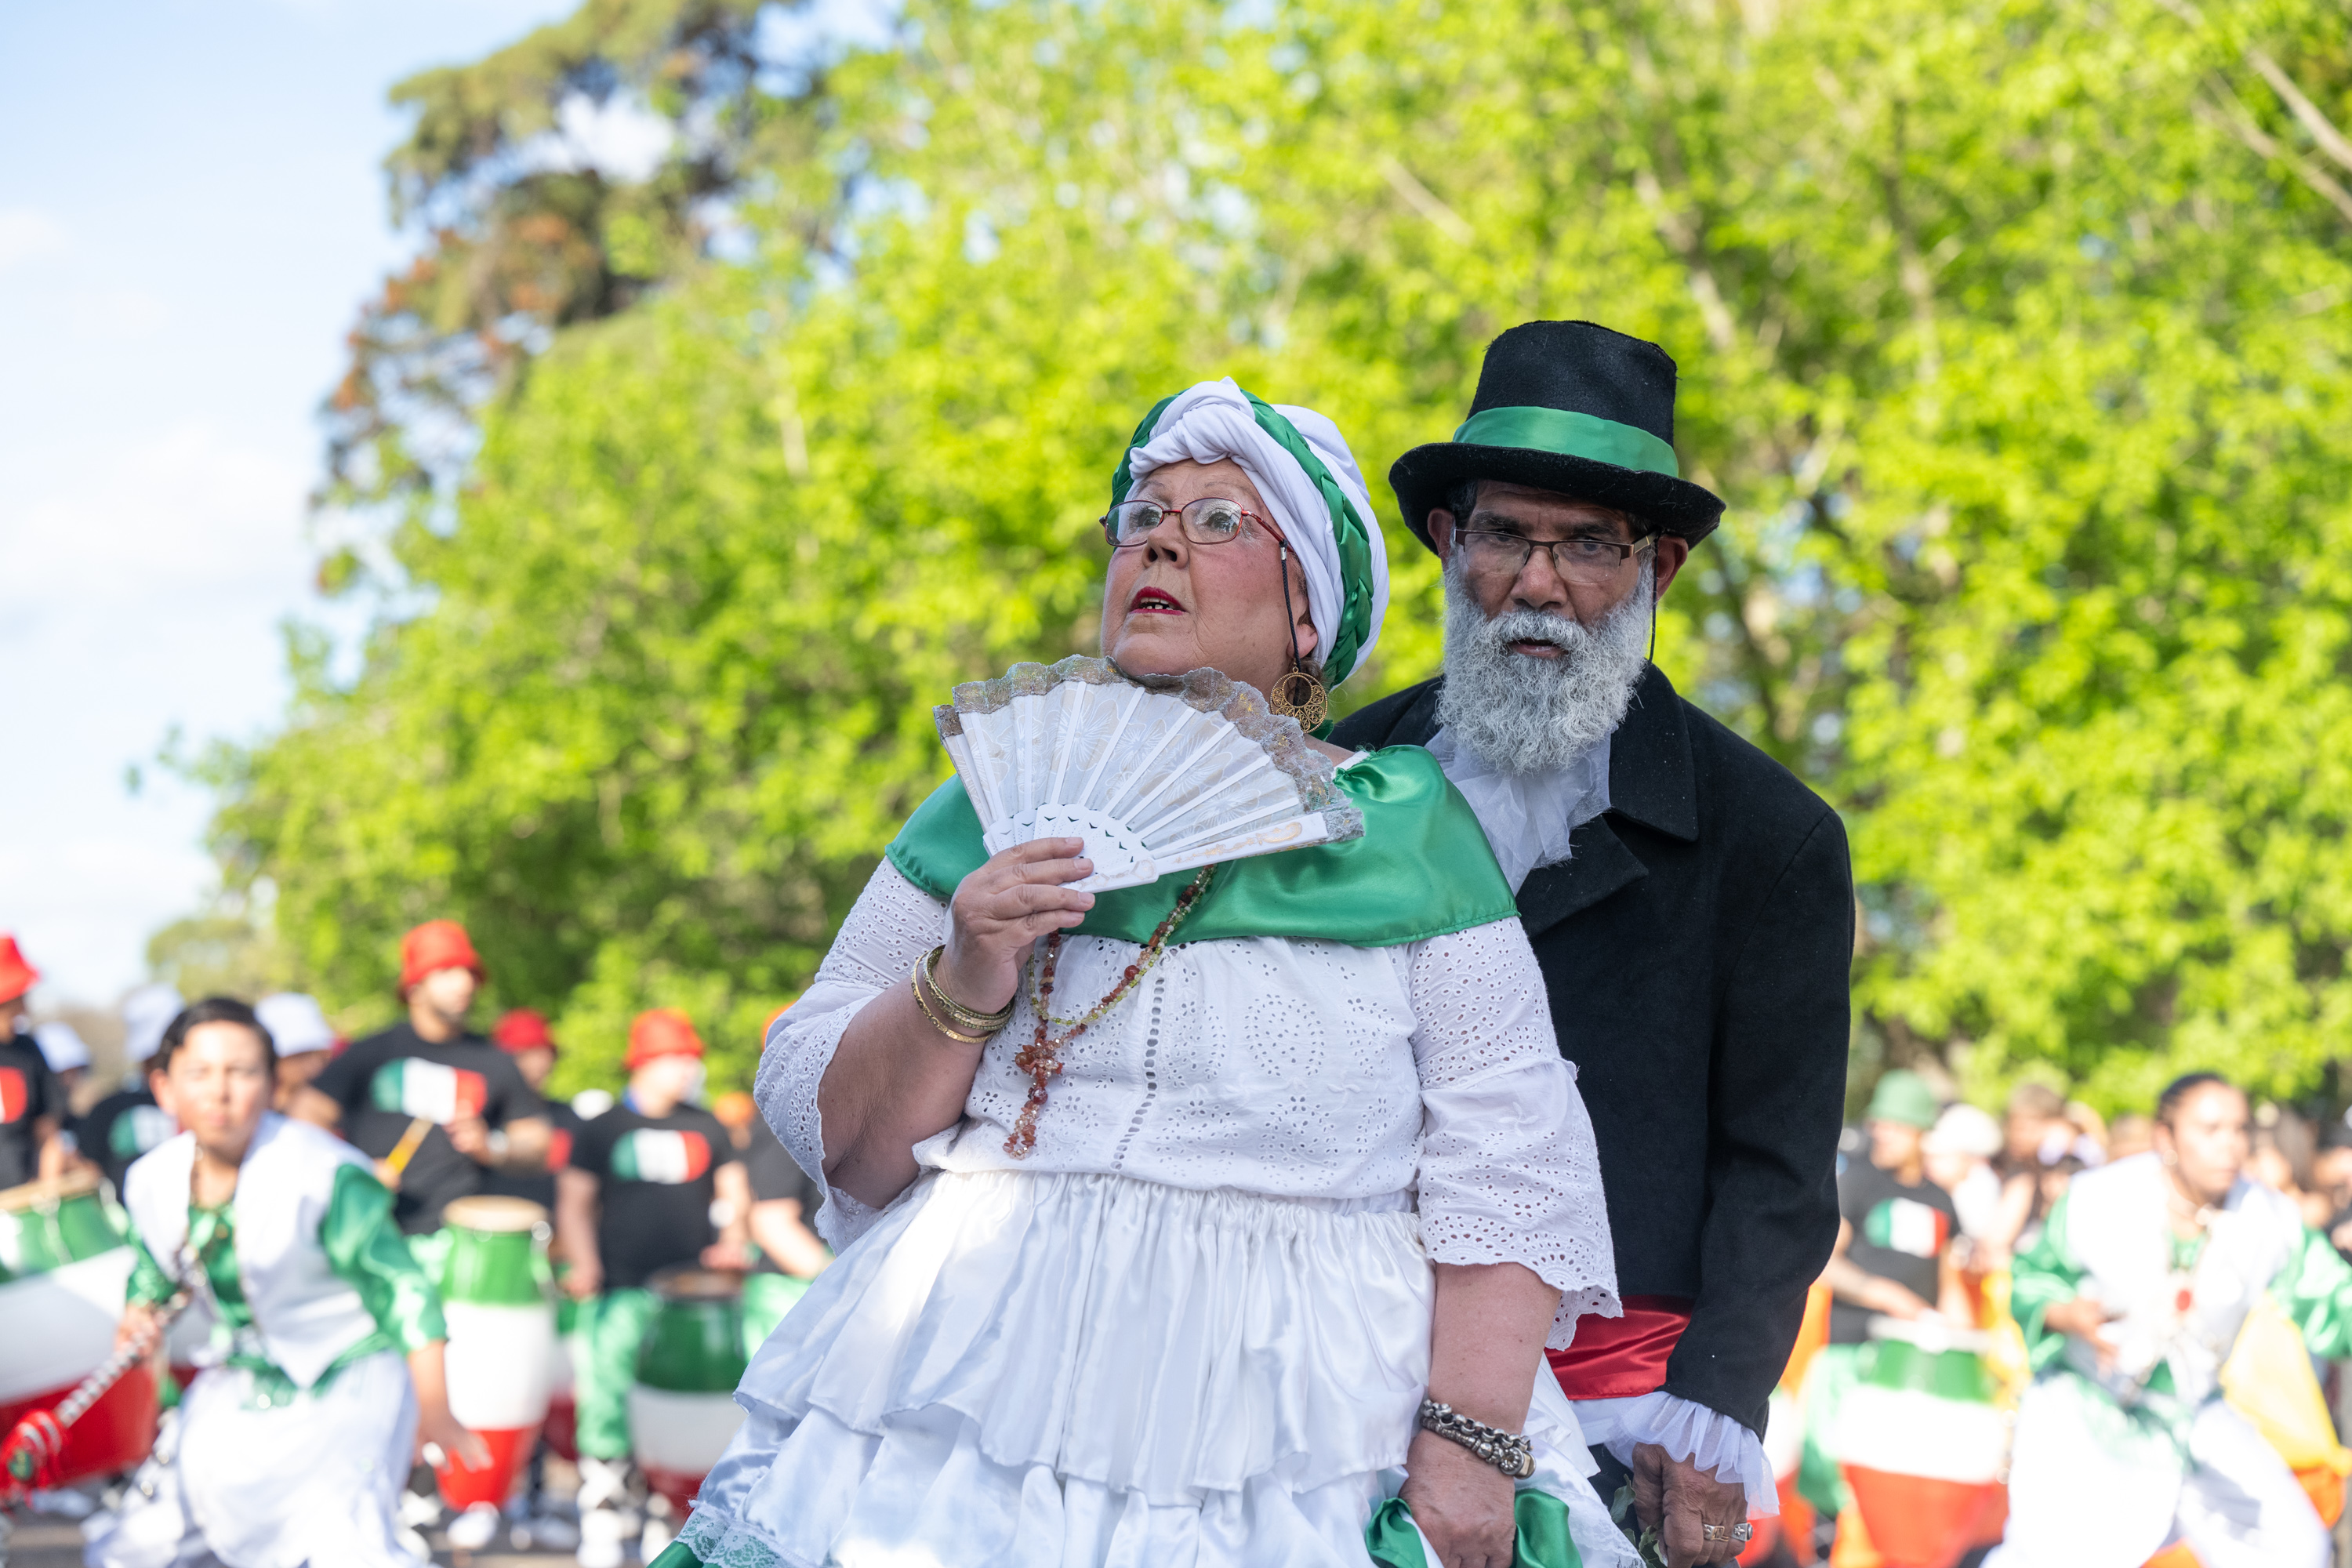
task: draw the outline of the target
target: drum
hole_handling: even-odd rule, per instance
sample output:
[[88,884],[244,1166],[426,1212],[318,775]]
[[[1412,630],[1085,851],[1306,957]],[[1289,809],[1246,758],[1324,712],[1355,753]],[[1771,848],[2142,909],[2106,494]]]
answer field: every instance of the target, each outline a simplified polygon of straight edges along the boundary
[[[33,1412],[53,1407],[110,1356],[134,1257],[121,1215],[101,1196],[96,1176],[84,1172],[53,1184],[34,1183],[0,1193],[0,1317],[8,1331],[0,1336],[0,1436]],[[131,1469],[144,1458],[154,1438],[158,1392],[151,1370],[142,1363],[126,1374],[67,1432],[66,1445],[38,1479],[43,1486],[61,1485]]]
[[724,1452],[745,1417],[731,1397],[747,1366],[740,1276],[700,1269],[674,1269],[656,1276],[650,1283],[660,1302],[640,1348],[628,1405],[634,1454],[650,1487],[684,1516],[707,1473]]
[[1994,1402],[1995,1383],[1984,1365],[1985,1335],[1929,1321],[1907,1322],[1877,1317],[1856,1359],[1856,1384],[1844,1398],[1831,1441],[1869,1538],[1887,1568],[1950,1568],[1970,1551],[1998,1538],[2005,1514],[2008,1422]]
[[444,1500],[454,1509],[503,1505],[521,1468],[528,1463],[548,1410],[557,1334],[544,1263],[547,1212],[534,1202],[508,1196],[471,1196],[452,1201],[443,1212],[449,1245],[440,1286],[447,1325],[446,1377],[451,1412],[458,1422],[482,1437],[492,1455],[488,1467],[475,1470],[449,1461],[436,1468]]
[[782,1273],[755,1272],[746,1277],[743,1285],[743,1307],[746,1355],[753,1355],[808,1289],[812,1281]]

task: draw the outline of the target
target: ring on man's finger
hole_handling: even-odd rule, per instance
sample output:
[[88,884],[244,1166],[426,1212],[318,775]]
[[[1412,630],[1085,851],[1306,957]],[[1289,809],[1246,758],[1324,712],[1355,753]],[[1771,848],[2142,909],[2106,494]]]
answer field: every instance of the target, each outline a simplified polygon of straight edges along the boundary
[[1709,1542],[1731,1542],[1744,1546],[1753,1538],[1753,1524],[1744,1521],[1734,1524],[1704,1523],[1702,1531],[1704,1539]]

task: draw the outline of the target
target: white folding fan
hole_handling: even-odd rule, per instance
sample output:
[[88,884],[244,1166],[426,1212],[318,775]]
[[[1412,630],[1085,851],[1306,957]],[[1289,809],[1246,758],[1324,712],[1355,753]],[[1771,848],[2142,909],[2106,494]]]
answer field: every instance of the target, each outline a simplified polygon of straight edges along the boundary
[[1093,891],[1145,884],[1175,870],[1362,836],[1362,815],[1333,784],[1334,765],[1307,743],[1295,720],[1272,714],[1257,692],[1210,668],[1196,670],[1159,688],[1134,683],[1105,659],[1073,656],[1052,666],[1021,663],[1001,679],[956,686],[953,703],[935,709],[939,730],[983,827],[983,844],[991,855],[1041,837],[1082,837],[1096,870],[1071,887]]

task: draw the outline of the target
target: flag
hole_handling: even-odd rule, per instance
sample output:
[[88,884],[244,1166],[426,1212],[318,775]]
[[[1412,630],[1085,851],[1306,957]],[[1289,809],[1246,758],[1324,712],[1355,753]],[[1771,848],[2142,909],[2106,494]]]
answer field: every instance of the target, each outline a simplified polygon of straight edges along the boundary
[[1940,1209],[1906,1198],[1888,1199],[1872,1209],[1864,1221],[1864,1238],[1881,1247],[1913,1257],[1939,1258],[1949,1238],[1949,1219]]
[[711,1163],[709,1143],[701,1132],[694,1131],[668,1131],[640,1128],[631,1131],[615,1144],[611,1169],[618,1179],[676,1184],[695,1181],[709,1170]]
[[403,1058],[379,1067],[371,1082],[371,1103],[379,1110],[422,1118],[443,1126],[458,1120],[481,1116],[487,1104],[487,1085],[482,1074],[416,1058]]

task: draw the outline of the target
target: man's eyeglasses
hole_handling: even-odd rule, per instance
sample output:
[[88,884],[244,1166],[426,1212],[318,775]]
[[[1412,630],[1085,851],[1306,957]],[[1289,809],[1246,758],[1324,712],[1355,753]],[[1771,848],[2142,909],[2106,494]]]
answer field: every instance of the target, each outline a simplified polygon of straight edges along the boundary
[[1212,545],[1229,542],[1239,536],[1244,521],[1255,521],[1279,538],[1279,531],[1265,519],[1227,499],[1212,497],[1197,500],[1181,509],[1164,508],[1151,501],[1130,500],[1112,507],[1100,522],[1114,551],[1139,545],[1169,517],[1177,517],[1182,536],[1193,545]]
[[1538,545],[1549,552],[1554,572],[1565,581],[1593,586],[1613,585],[1627,561],[1637,552],[1654,549],[1657,536],[1654,534],[1628,543],[1602,538],[1580,537],[1557,541],[1534,541],[1521,534],[1490,530],[1469,530],[1456,534],[1457,547],[1463,552],[1468,572],[1480,576],[1517,579]]

